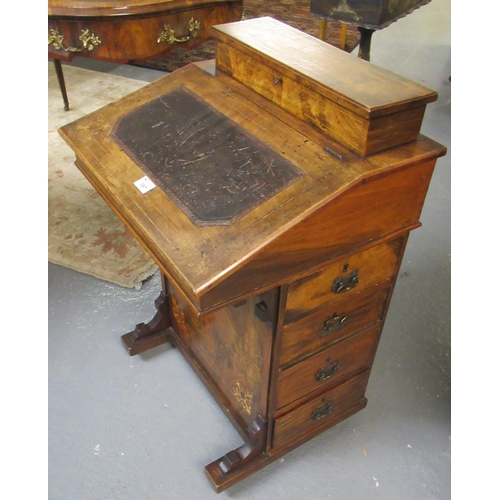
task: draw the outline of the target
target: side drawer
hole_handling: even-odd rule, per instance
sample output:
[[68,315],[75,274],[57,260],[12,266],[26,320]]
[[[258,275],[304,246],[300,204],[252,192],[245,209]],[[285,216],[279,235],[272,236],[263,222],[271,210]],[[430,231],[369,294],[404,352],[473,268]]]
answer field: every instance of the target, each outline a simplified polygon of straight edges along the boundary
[[360,403],[366,404],[364,396],[369,377],[369,370],[337,386],[326,393],[276,418],[274,430],[273,447],[280,447],[320,427],[326,426],[342,414]]
[[285,324],[295,321],[323,307],[334,304],[348,297],[373,286],[393,276],[397,265],[402,248],[404,239],[401,237],[391,241],[383,243],[364,251],[337,260],[326,268],[296,281],[289,285],[286,302]]
[[307,359],[279,372],[277,384],[276,403],[276,408],[282,408],[303,396],[325,386],[334,384],[351,376],[363,369],[371,366],[379,340],[380,326],[376,325],[335,344],[314,355]]
[[325,308],[296,322],[284,326],[280,360],[280,368],[302,358],[369,326],[374,324],[382,318],[389,290],[389,284],[386,280],[383,285],[374,287],[341,301],[330,307]]

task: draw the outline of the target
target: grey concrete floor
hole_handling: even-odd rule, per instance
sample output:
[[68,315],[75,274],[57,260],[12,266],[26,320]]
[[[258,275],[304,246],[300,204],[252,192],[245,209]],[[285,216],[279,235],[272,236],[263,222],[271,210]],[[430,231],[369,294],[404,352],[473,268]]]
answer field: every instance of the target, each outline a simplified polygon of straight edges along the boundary
[[[242,443],[241,439],[178,352],[165,344],[142,355],[130,358],[121,345],[120,336],[154,315],[154,302],[161,287],[158,274],[146,282],[141,290],[127,289],[49,263],[48,274],[48,362],[49,373],[48,498],[52,500],[109,500],[204,499],[217,498],[204,475],[204,466]],[[438,162],[421,218],[422,226],[411,235],[367,391],[368,407],[218,496],[244,500],[322,498],[341,500],[373,499],[396,500],[447,499],[451,497],[450,352],[450,188],[451,151]],[[421,132],[450,148],[451,82],[450,0],[436,0],[372,36],[371,62],[438,91],[440,100],[428,106]],[[165,73],[78,58],[74,65],[152,82]]]

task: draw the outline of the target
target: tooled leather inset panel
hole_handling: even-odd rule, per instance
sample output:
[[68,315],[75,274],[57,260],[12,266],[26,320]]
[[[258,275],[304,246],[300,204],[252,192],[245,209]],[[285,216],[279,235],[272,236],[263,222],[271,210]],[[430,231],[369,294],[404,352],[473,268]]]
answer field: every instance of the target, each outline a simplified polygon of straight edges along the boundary
[[247,213],[302,177],[306,173],[203,100],[182,86],[171,93],[161,96],[124,116],[117,123],[110,135],[123,149],[196,225],[230,225]]

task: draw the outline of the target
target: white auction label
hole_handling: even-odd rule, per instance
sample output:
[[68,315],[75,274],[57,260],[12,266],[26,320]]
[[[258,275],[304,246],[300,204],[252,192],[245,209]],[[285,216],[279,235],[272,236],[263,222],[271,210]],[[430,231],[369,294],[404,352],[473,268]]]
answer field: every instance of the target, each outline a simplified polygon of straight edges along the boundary
[[144,176],[144,177],[134,182],[134,184],[143,194],[151,190],[155,187],[156,187],[154,183],[146,176]]

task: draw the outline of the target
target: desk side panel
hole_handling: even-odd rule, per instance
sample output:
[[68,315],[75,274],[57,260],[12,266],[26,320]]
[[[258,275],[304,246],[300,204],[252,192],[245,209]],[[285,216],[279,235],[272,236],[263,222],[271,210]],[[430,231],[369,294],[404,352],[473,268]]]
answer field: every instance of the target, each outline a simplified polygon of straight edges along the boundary
[[[201,375],[209,379],[216,390],[214,395],[221,407],[229,411],[234,421],[243,428],[255,421],[258,415],[267,420],[267,402],[271,356],[271,347],[274,330],[274,312],[276,308],[276,290],[253,297],[242,303],[229,306],[207,315],[199,316],[193,308],[171,284],[169,292],[171,302],[173,329],[188,352],[201,368]],[[268,314],[263,316],[255,313],[262,302],[266,303]]]

